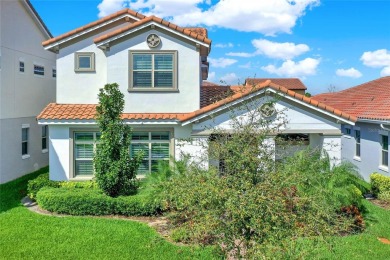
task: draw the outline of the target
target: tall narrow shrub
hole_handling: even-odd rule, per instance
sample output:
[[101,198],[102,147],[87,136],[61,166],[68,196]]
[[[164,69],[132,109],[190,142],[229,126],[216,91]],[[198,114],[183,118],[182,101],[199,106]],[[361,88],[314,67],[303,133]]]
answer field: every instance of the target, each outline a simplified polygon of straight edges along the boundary
[[142,159],[142,154],[138,154],[130,159],[129,149],[131,141],[131,130],[130,126],[126,125],[121,118],[124,107],[124,95],[120,92],[118,84],[114,83],[105,85],[98,95],[99,100],[99,104],[96,109],[96,120],[101,132],[101,136],[94,158],[95,175],[98,186],[108,195],[114,197],[121,195],[128,195],[135,192],[137,188],[136,177],[136,173]]

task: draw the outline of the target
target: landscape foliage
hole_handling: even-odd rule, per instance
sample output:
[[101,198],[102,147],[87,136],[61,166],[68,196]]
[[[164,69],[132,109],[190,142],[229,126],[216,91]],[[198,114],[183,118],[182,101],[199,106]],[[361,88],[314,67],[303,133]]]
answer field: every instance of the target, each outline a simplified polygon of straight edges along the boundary
[[124,107],[124,95],[120,92],[118,84],[114,83],[112,84],[107,84],[100,91],[98,95],[99,103],[96,109],[96,121],[99,127],[101,133],[101,137],[97,146],[93,160],[95,172],[96,181],[99,187],[108,195],[114,197],[124,195],[135,194],[137,187],[136,174],[139,166],[142,161],[143,153],[138,153],[129,157],[129,149],[131,141],[131,127],[125,124],[121,118]]
[[[300,242],[304,238],[326,241],[327,237],[359,232],[366,227],[360,212],[364,209],[361,202],[362,194],[368,187],[350,165],[332,166],[325,151],[308,149],[297,152],[293,157],[274,161],[285,156],[276,154],[274,139],[275,133],[282,131],[286,123],[283,111],[279,111],[270,117],[263,116],[261,109],[262,105],[253,99],[248,99],[243,105],[231,109],[230,130],[211,128],[212,133],[205,146],[209,154],[210,170],[199,168],[199,163],[188,163],[186,171],[174,174],[166,181],[162,183],[161,195],[169,212],[174,229],[172,237],[178,241],[205,244],[218,244],[228,257],[239,258],[295,258],[304,257],[311,249],[310,247],[300,248]],[[275,103],[270,97],[267,102],[271,108]],[[278,140],[279,147],[283,141]]]

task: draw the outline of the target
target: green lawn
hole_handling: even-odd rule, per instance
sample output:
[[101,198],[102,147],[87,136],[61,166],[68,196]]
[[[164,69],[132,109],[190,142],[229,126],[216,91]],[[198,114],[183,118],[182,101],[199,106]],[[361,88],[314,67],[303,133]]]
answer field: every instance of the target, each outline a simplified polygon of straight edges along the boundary
[[[211,248],[181,247],[167,242],[152,229],[145,224],[129,221],[109,219],[82,217],[56,217],[39,215],[28,210],[20,204],[20,200],[26,193],[26,182],[40,173],[34,173],[9,183],[0,185],[0,259],[210,259],[217,258],[212,252]],[[333,250],[322,244],[318,245],[315,255],[321,255],[321,259],[390,259],[390,245],[383,244],[377,240],[378,236],[390,239],[390,210],[385,210],[373,205],[368,202],[364,202],[368,211],[365,215],[367,227],[366,231],[359,235],[344,237],[336,237],[332,239]]]
[[84,217],[62,217],[44,216],[31,212],[21,205],[20,200],[26,193],[26,182],[39,174],[37,172],[0,186],[0,259],[213,259],[212,250],[208,248],[182,247],[174,245],[166,241],[152,229],[145,224],[132,221]]

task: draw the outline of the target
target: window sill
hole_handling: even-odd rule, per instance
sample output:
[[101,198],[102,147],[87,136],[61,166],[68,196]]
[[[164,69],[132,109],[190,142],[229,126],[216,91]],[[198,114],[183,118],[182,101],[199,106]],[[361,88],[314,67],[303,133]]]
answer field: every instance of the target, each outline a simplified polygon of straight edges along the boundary
[[26,159],[30,158],[30,155],[28,154],[24,154],[26,155],[22,155],[22,159]]
[[77,176],[79,177],[74,177],[69,179],[69,181],[87,181],[92,180],[94,176]]
[[128,91],[128,92],[132,93],[131,92],[135,93],[138,92],[144,93],[149,92],[167,92],[178,93],[179,91],[178,89],[168,88],[139,88],[135,89],[133,88],[129,88]]
[[361,157],[355,156],[354,155],[353,160],[361,162]]
[[48,153],[48,149],[43,149],[42,151],[43,155],[44,153]]
[[389,172],[389,170],[388,166],[380,165],[378,168],[383,171],[388,172]]
[[350,139],[353,138],[349,135],[344,135],[344,138]]

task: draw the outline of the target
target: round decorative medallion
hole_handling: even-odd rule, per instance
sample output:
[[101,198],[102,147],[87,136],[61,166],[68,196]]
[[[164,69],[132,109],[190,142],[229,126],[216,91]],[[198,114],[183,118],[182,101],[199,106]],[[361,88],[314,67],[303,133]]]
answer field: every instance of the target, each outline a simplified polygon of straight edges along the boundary
[[154,48],[158,46],[161,42],[161,39],[155,34],[152,34],[148,35],[147,39],[147,43],[149,47]]
[[271,103],[267,103],[263,104],[260,108],[260,112],[262,116],[266,117],[270,117],[276,114],[276,110],[273,104]]

